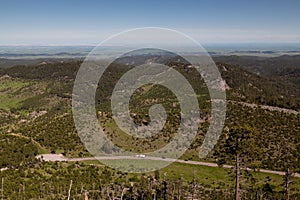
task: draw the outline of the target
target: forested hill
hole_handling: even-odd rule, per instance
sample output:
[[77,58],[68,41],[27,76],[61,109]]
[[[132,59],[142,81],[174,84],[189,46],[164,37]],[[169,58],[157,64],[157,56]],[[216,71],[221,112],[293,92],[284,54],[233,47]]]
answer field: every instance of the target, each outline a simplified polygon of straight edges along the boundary
[[212,59],[218,62],[224,62],[230,64],[235,65],[247,70],[247,71],[252,72],[258,74],[262,76],[277,78],[281,78],[282,80],[286,80],[291,82],[300,87],[300,55],[286,55],[275,57],[270,57],[248,56],[237,56],[231,55],[233,56],[217,56]]
[[[172,165],[154,174],[167,174],[167,176],[152,178],[150,174],[138,176],[122,173],[87,162],[72,163],[45,163],[34,158],[39,154],[50,153],[60,153],[67,157],[91,157],[79,138],[74,124],[71,107],[71,99],[74,80],[82,61],[67,62],[45,63],[28,66],[22,65],[0,70],[0,168],[6,169],[0,173],[4,179],[4,196],[13,199],[18,199],[19,191],[26,187],[26,193],[22,195],[29,198],[45,197],[50,192],[58,199],[66,199],[67,192],[60,189],[69,187],[70,181],[73,180],[72,197],[77,189],[83,187],[101,197],[103,191],[107,192],[107,188],[124,186],[131,187],[133,191],[146,180],[156,180],[148,185],[157,185],[157,191],[163,189],[165,184],[169,184],[166,193],[172,193],[172,184],[180,180],[187,193],[190,183],[197,185],[201,179],[201,191],[210,193],[213,187],[219,192],[218,197],[222,200],[228,188],[232,190],[234,183],[232,176],[227,174],[234,171],[220,168],[203,168],[187,165]],[[219,62],[217,65],[226,84],[227,102],[227,108],[225,124],[222,135],[214,149],[203,161],[225,164],[234,165],[232,154],[223,151],[227,147],[228,137],[236,130],[245,130],[252,134],[251,142],[246,143],[252,146],[246,149],[246,160],[241,160],[244,167],[284,171],[290,170],[299,173],[300,132],[299,121],[299,89],[292,84],[275,78],[266,78],[236,66]],[[165,128],[158,134],[148,139],[140,140],[123,133],[114,122],[109,111],[105,110],[105,115],[99,116],[99,121],[105,130],[105,134],[111,139],[114,144],[139,154],[153,150],[170,141],[178,125],[178,106],[175,95],[159,87],[146,85],[138,89],[131,98],[131,105],[130,112],[134,121],[142,127],[149,122],[148,107],[159,102],[165,106],[168,116]],[[187,64],[173,63],[166,60],[167,64],[173,67],[181,73],[189,80],[197,95],[203,121],[192,144],[180,159],[199,161],[199,149],[209,125],[210,117],[210,106],[209,97],[199,74]],[[271,199],[281,199],[283,193],[282,178],[253,172],[243,172],[243,191],[247,192],[248,197],[258,194],[268,194]],[[120,76],[132,67],[118,63],[107,69],[106,75],[100,81],[98,93],[108,107],[112,88]],[[299,183],[298,178],[291,187],[291,195],[299,196]],[[138,193],[143,194],[146,187],[141,187]],[[178,179],[183,172],[183,179]],[[206,198],[204,199],[217,199],[216,197]],[[109,150],[107,146],[100,147]]]
[[[245,101],[250,103],[254,103],[280,107],[298,110],[300,109],[300,87],[288,81],[283,80],[282,77],[270,76],[272,77],[260,76],[253,72],[249,72],[246,67],[235,66],[235,65],[222,62],[218,62],[217,65],[218,66],[223,78],[228,86],[227,96],[233,100]],[[71,85],[82,62],[83,61],[75,61],[71,62],[62,62],[34,65],[30,66],[20,65],[5,69],[0,69],[0,76],[9,75],[10,77],[34,80],[56,80],[62,82],[68,83],[67,86],[70,93],[71,91]],[[231,62],[229,56],[225,61]],[[116,68],[123,68],[119,64]],[[108,77],[106,81],[111,81]]]

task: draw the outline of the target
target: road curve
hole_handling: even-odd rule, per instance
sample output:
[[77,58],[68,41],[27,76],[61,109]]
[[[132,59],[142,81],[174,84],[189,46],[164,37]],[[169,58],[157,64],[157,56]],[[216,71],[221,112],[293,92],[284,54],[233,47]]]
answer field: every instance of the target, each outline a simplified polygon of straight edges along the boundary
[[[61,154],[43,154],[36,157],[39,159],[41,159],[45,161],[52,162],[58,161],[73,162],[89,161],[96,160],[100,160],[98,161],[105,160],[125,160],[123,159],[132,160],[153,160],[170,162],[185,163],[183,164],[198,165],[212,167],[219,167],[216,163],[204,162],[197,161],[183,160],[175,159],[171,158],[151,157],[147,156],[143,158],[142,158],[138,156],[108,156],[94,157],[74,158],[67,158],[65,157]],[[284,175],[287,173],[286,172],[263,169],[262,169],[257,170],[260,172],[279,175]],[[293,173],[292,176],[298,178],[300,178],[300,174],[298,173]],[[227,165],[223,165],[223,168],[232,168],[235,166]],[[247,170],[252,171],[253,171],[253,169],[247,168]]]

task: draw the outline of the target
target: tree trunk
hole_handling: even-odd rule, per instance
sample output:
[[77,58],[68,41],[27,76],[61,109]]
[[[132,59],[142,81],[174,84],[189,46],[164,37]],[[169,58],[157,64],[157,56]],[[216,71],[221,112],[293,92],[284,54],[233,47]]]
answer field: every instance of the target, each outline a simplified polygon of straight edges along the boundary
[[180,200],[181,198],[181,177],[178,181],[178,195],[177,199]]
[[88,191],[86,189],[85,194],[85,200],[88,200]]
[[72,187],[72,179],[70,182],[70,185],[68,193],[68,200],[70,200],[70,196]]
[[26,198],[26,193],[25,190],[26,192],[25,186],[26,188],[25,183],[24,181],[23,186],[23,199],[25,200]]
[[121,200],[123,200],[123,197],[125,193],[128,189],[129,188],[123,188],[121,195]]
[[4,200],[4,178],[2,176],[2,185],[1,189],[2,195],[2,200]]
[[291,174],[289,169],[288,168],[285,176],[285,199],[288,200],[289,200],[289,190],[290,176]]
[[240,156],[238,152],[236,155],[236,175],[235,180],[236,178],[235,194],[235,200],[240,200],[239,193],[239,179],[240,173],[239,160],[239,156]]
[[166,200],[167,200],[167,186],[166,177],[166,173],[164,174],[163,185],[163,199]]

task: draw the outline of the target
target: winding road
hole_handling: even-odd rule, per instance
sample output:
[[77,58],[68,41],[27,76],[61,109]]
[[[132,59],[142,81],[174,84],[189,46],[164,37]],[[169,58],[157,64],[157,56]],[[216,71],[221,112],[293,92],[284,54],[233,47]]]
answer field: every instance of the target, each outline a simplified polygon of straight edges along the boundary
[[[94,157],[74,158],[67,158],[65,157],[61,154],[43,154],[36,157],[45,161],[52,162],[60,161],[71,162],[91,161],[96,160],[125,160],[123,159],[130,160],[152,160],[159,161],[174,162],[187,164],[194,165],[198,165],[212,167],[219,167],[216,163],[204,162],[197,161],[183,160],[175,159],[171,158],[151,157],[147,156],[143,158],[138,156],[110,156]],[[264,169],[260,169],[256,171],[258,171],[264,173],[274,174],[279,175],[285,175],[286,173],[287,172],[277,171]],[[298,178],[300,178],[300,174],[298,173],[293,173],[292,176]],[[223,168],[232,168],[235,166],[227,165],[223,165]],[[247,170],[252,171],[253,171],[253,169],[247,168]]]
[[234,104],[238,104],[252,108],[257,108],[259,107],[265,110],[271,111],[272,112],[276,111],[279,112],[283,112],[289,114],[299,115],[300,113],[300,111],[284,108],[273,106],[265,105],[261,105],[253,103],[242,102],[238,101],[228,100],[226,101]]

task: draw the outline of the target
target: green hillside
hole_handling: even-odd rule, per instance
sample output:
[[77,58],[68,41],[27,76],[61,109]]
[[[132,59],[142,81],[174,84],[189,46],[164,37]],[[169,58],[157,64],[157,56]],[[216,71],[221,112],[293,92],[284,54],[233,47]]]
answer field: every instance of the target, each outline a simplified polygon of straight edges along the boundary
[[[44,65],[18,66],[0,70],[0,133],[1,157],[0,168],[11,168],[6,171],[0,172],[0,177],[4,177],[5,181],[9,182],[5,187],[5,195],[13,199],[20,197],[25,194],[19,192],[25,183],[27,190],[25,197],[46,199],[46,193],[54,199],[66,199],[67,189],[71,179],[74,184],[72,194],[79,197],[84,193],[80,190],[89,190],[89,193],[94,193],[94,198],[98,197],[101,192],[115,192],[116,196],[121,187],[129,187],[130,191],[127,195],[136,193],[147,195],[153,190],[163,198],[164,185],[168,185],[168,197],[172,196],[172,187],[179,187],[178,184],[182,184],[181,190],[187,193],[191,193],[194,176],[198,190],[202,192],[203,198],[220,199],[226,194],[231,198],[234,193],[233,170],[229,169],[191,166],[182,164],[174,164],[159,171],[160,177],[154,178],[155,174],[133,175],[119,172],[96,165],[89,166],[96,163],[46,163],[35,160],[36,155],[42,153],[61,153],[68,157],[86,157],[91,156],[85,149],[78,136],[74,124],[71,109],[71,100],[73,83],[81,62],[53,63]],[[227,113],[223,134],[217,145],[207,158],[200,160],[205,161],[234,165],[234,161],[223,155],[227,139],[231,129],[235,127],[249,127],[254,137],[253,146],[257,146],[260,150],[248,154],[245,166],[249,167],[284,171],[288,169],[300,173],[299,153],[300,149],[300,128],[299,124],[300,94],[299,88],[290,83],[282,82],[276,79],[262,77],[235,66],[223,63],[216,63],[227,86]],[[146,139],[131,138],[119,129],[111,117],[110,96],[115,84],[122,74],[134,67],[115,63],[108,68],[105,75],[99,82],[96,103],[97,110],[106,113],[105,117],[99,115],[99,121],[105,129],[105,133],[116,145],[137,152],[151,151],[169,142],[177,128],[180,120],[180,109],[175,95],[163,86],[145,85],[135,92],[130,102],[130,110],[134,121],[141,125],[149,122],[148,108],[155,103],[163,104],[168,114],[167,122],[163,130],[156,136]],[[204,121],[199,128],[195,141],[180,159],[199,161],[198,155],[199,149],[210,122],[210,104],[208,91],[200,76],[195,70],[184,63],[165,60],[166,64],[172,66],[187,78],[195,90],[201,110],[201,117]],[[260,172],[243,172],[243,187],[245,198],[257,194],[263,194],[275,199],[281,199],[284,194],[283,179],[278,175],[265,175]],[[299,180],[295,178],[290,194],[298,196]],[[145,189],[137,186],[151,182],[152,188]],[[162,176],[166,172],[166,181]],[[179,190],[175,189],[173,193],[177,194]],[[163,99],[156,95],[163,94]],[[134,186],[130,186],[130,182],[134,182]],[[32,180],[39,180],[36,184]],[[19,173],[14,173],[17,168]],[[111,188],[107,187],[111,183]]]

